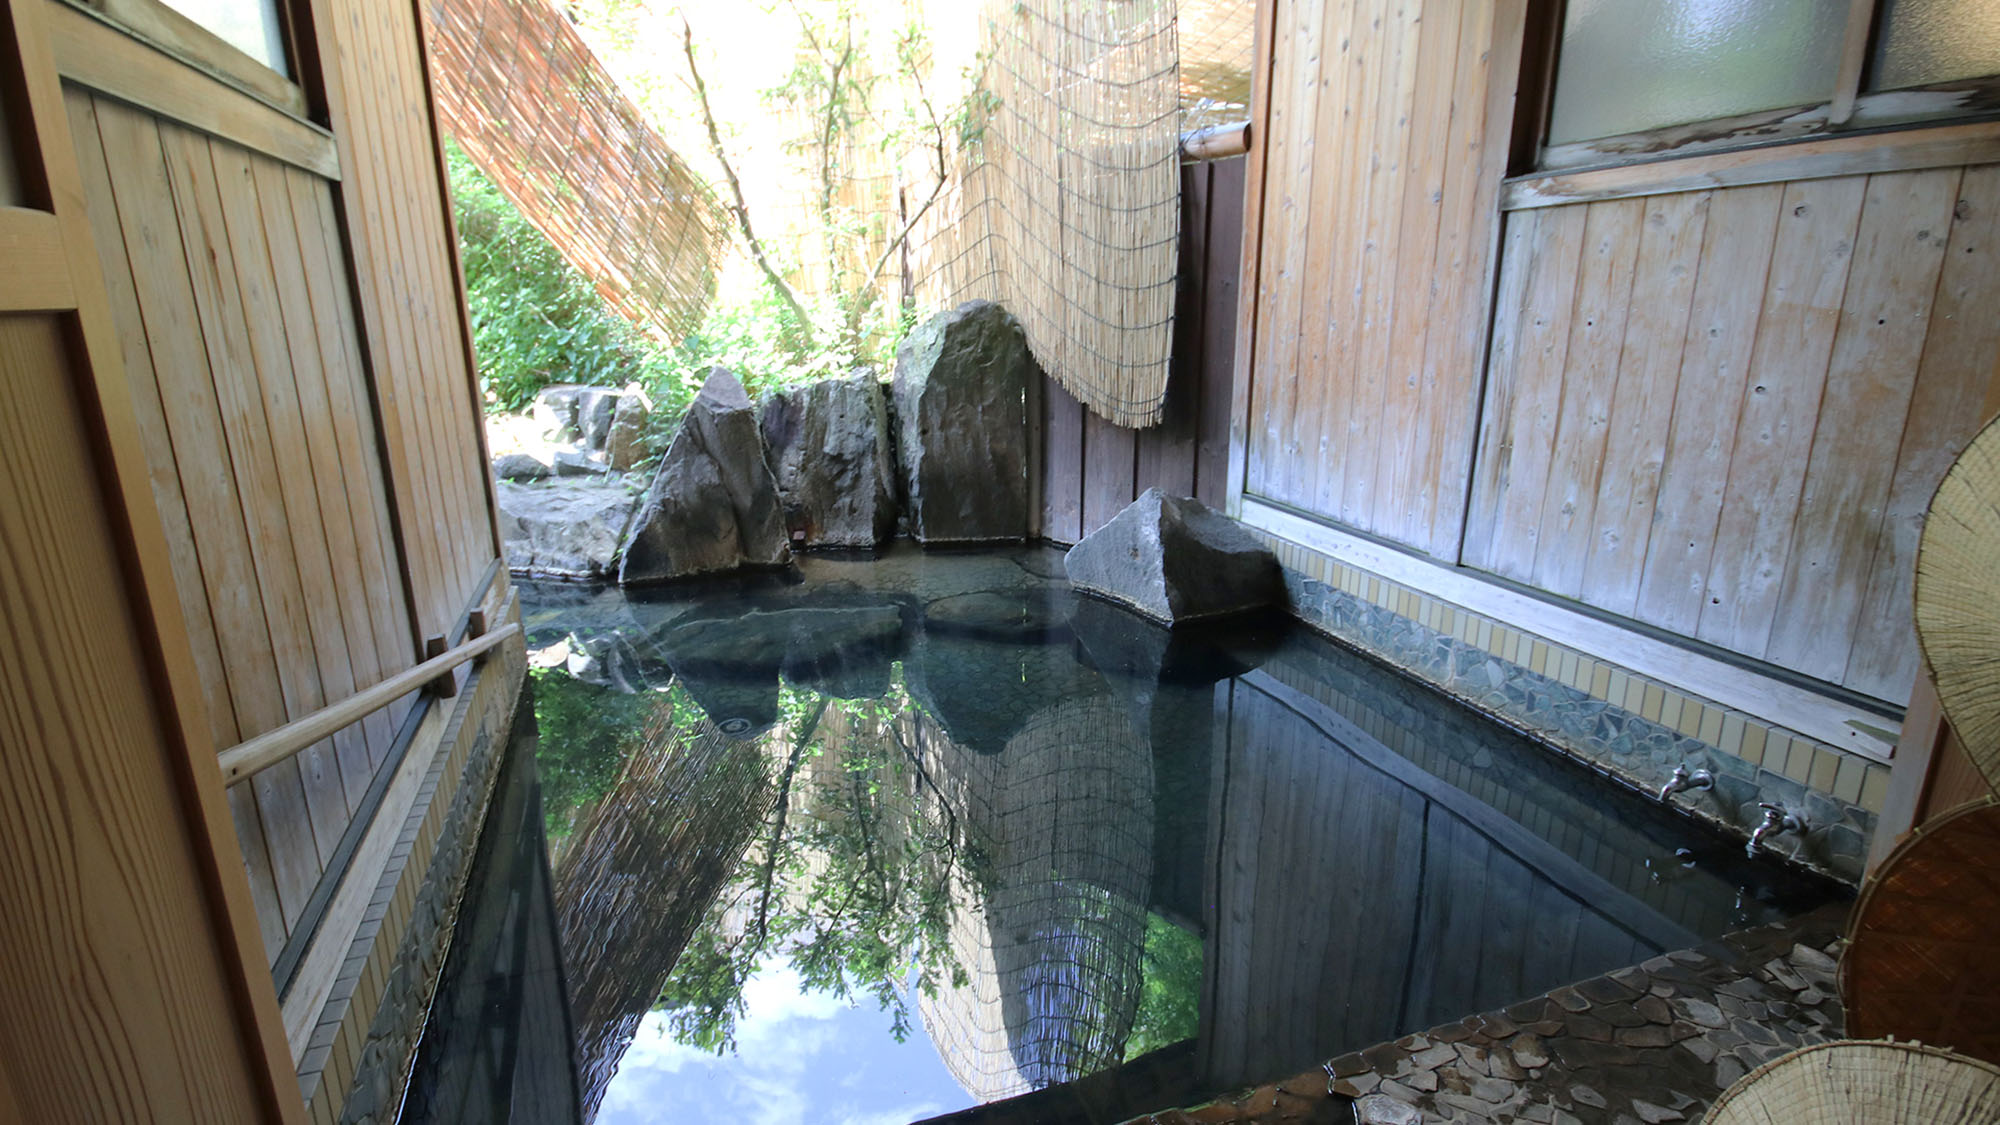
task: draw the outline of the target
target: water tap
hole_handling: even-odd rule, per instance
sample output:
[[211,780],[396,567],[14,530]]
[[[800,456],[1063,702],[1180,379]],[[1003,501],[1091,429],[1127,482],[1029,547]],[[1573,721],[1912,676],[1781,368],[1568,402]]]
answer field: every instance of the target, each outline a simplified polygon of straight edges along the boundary
[[1697,769],[1691,773],[1684,762],[1674,770],[1669,781],[1661,789],[1659,797],[1663,803],[1670,803],[1673,796],[1678,792],[1693,790],[1704,790],[1713,788],[1714,780],[1712,773],[1706,769]]
[[1760,808],[1765,810],[1764,817],[1753,833],[1746,847],[1746,854],[1754,858],[1761,842],[1768,836],[1774,836],[1788,833],[1804,834],[1805,822],[1798,816],[1773,803],[1760,802]]

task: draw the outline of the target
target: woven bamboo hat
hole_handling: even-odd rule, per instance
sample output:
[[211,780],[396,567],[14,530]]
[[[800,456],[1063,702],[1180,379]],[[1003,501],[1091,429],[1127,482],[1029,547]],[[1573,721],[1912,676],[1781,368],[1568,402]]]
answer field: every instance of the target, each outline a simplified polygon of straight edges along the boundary
[[1942,707],[1976,767],[1990,784],[2000,788],[2000,420],[1988,425],[1968,446],[1940,483],[1926,518],[1916,563],[1915,612],[1919,642],[1937,684]]
[[2000,1067],[1915,1043],[1846,1040],[1814,1045],[1788,1054],[1751,1072],[1727,1090],[1702,1119],[1705,1125],[1990,1125],[2000,1118]]
[[1920,827],[1898,845],[1869,878],[1852,913],[1848,945],[1840,961],[1840,984],[1848,1034],[1857,1038],[1894,1036],[1944,1045],[1961,1054],[2000,1064],[2000,933],[1993,925],[2000,916],[2000,799],[1988,797],[1963,806]]

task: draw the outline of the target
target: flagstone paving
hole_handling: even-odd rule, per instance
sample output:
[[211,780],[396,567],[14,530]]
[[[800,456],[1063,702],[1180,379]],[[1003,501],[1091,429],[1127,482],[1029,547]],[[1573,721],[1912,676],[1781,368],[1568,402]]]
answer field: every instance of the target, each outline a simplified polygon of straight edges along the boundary
[[1709,1104],[1745,1073],[1798,1047],[1839,1037],[1843,1024],[1835,971],[1846,907],[1836,905],[1779,925],[1738,932],[1690,950],[1672,952],[1611,974],[1555,989],[1546,995],[1331,1060],[1320,1069],[1207,1105],[1138,1117],[1127,1125],[1196,1125],[1346,1122],[1381,1125],[1445,1122],[1533,1122],[1542,1125],[1650,1125],[1699,1120]]

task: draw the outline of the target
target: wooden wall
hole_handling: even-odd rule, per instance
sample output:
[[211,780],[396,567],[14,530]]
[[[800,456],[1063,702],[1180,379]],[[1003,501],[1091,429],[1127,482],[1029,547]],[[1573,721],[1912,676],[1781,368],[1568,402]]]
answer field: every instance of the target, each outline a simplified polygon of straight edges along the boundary
[[1257,134],[1262,183],[1254,190],[1255,301],[1244,443],[1244,491],[1446,558],[1455,558],[1474,434],[1498,183],[1504,160],[1523,4],[1451,0],[1273,0],[1268,109]]
[[1555,206],[1508,215],[1465,562],[1507,578],[1898,704],[1908,697],[1919,664],[1908,602],[1921,519],[1939,478],[1974,432],[2000,349],[2000,165],[1829,178]]
[[363,333],[372,368],[395,503],[402,518],[415,614],[423,636],[441,636],[463,614],[500,547],[457,256],[456,237],[429,90],[419,6],[413,3],[336,3],[312,0],[328,116],[342,156],[341,198]]
[[1052,380],[1043,384],[1042,535],[1065,545],[1096,529],[1148,488],[1157,487],[1173,495],[1196,496],[1218,510],[1224,508],[1242,221],[1242,199],[1246,160],[1238,158],[1185,165],[1182,170],[1182,223],[1174,343],[1165,416],[1160,425],[1143,430],[1124,429],[1096,417]]
[[[418,639],[409,615],[332,199],[332,185],[315,175],[72,85],[66,105],[122,356],[147,452],[153,498],[167,528],[179,598],[202,683],[214,747],[225,748],[320,709],[415,663]],[[270,959],[290,934],[407,710],[406,700],[228,792]]]

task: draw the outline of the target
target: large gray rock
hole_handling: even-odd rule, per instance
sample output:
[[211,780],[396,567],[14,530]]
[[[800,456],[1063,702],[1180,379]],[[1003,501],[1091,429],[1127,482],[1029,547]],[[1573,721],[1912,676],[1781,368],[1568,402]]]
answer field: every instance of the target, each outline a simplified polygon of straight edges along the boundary
[[584,449],[591,451],[605,451],[616,414],[626,399],[635,395],[635,389],[573,384],[551,384],[537,392],[532,409],[533,414],[549,441],[576,442]]
[[495,482],[505,554],[510,571],[516,575],[588,581],[608,580],[615,574],[618,549],[637,498],[621,485],[571,479],[524,485],[502,480]]
[[752,405],[741,384],[727,369],[716,367],[684,417],[634,521],[619,575],[620,583],[641,584],[754,567],[782,567],[790,558],[777,489]]
[[868,549],[894,537],[896,506],[886,410],[879,380],[872,370],[864,368],[845,376],[770,395],[761,406],[762,432],[770,454],[789,530],[808,545]]
[[604,449],[609,466],[614,472],[631,472],[648,452],[645,441],[652,409],[650,399],[636,386],[629,386],[619,398],[610,426]]
[[1156,488],[1147,491],[1114,518],[1071,548],[1064,560],[1065,571],[1076,589],[1126,606],[1147,617],[1168,625],[1284,603],[1283,575],[1275,555],[1240,526],[1194,499],[1169,497]]
[[496,480],[509,481],[529,481],[543,479],[551,475],[551,466],[526,453],[517,452],[500,455],[493,459],[492,468]]
[[893,382],[901,462],[906,486],[910,535],[923,544],[1023,541],[1029,533],[1027,389],[1040,375],[1019,323],[999,305],[975,300],[917,326],[900,348]]

